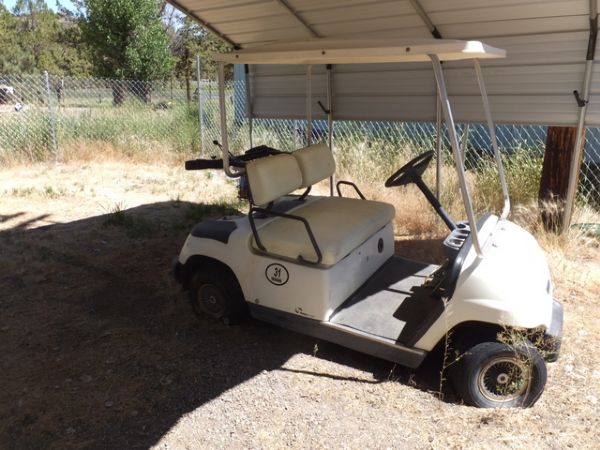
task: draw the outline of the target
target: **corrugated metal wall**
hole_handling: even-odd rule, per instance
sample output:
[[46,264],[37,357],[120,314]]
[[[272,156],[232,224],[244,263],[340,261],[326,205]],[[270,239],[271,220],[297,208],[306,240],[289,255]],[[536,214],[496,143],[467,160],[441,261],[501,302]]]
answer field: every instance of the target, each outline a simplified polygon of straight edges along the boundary
[[[420,4],[444,38],[477,39],[507,50],[507,59],[482,62],[494,117],[498,122],[561,125],[576,125],[578,109],[572,91],[582,87],[589,23],[589,0],[420,0]],[[336,119],[435,121],[435,87],[431,68],[426,64],[334,66],[334,107]],[[396,39],[400,43],[408,37],[430,37],[429,31],[408,0],[286,0],[296,12],[320,37],[360,36]],[[190,0],[181,2],[236,43],[247,46],[273,41],[288,41],[312,38],[311,33],[290,13],[273,0]],[[258,117],[301,118],[305,116],[306,69],[302,67],[252,66],[253,113]],[[462,62],[444,64],[448,87],[457,121],[481,121],[483,117],[473,67]],[[324,67],[314,67],[313,72],[313,113],[315,118],[323,117],[316,100],[325,101]],[[586,123],[600,126],[600,106],[591,99]],[[592,95],[598,94],[600,81],[597,74],[592,83]]]

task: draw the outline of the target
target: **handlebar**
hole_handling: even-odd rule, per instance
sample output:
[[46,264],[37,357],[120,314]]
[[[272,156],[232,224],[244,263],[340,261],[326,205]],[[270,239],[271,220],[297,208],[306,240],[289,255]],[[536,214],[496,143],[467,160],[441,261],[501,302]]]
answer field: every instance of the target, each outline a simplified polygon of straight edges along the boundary
[[195,170],[216,169],[223,169],[223,159],[196,159],[192,160],[185,161],[185,170]]
[[[245,154],[236,156],[230,156],[229,162],[230,166],[237,167],[245,167],[246,162],[266,156],[279,154],[285,152],[263,145],[255,147],[245,152]],[[223,159],[218,159],[198,159],[185,161],[185,170],[223,169]]]

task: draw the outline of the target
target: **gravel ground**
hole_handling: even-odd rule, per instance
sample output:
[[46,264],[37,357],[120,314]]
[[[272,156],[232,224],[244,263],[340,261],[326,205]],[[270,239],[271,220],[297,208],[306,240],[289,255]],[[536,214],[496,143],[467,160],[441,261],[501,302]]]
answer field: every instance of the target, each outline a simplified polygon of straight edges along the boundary
[[[171,167],[108,163],[82,167],[73,165],[19,167],[0,171],[0,448],[195,448],[596,448],[600,422],[600,329],[596,319],[600,314],[600,260],[597,246],[550,252],[550,262],[555,275],[557,296],[564,301],[566,312],[565,340],[560,362],[550,365],[547,389],[535,407],[525,410],[479,410],[458,404],[449,390],[441,400],[435,360],[416,372],[330,344],[250,320],[235,328],[195,318],[169,274],[170,261],[179,249],[190,226],[202,216],[217,214],[214,208],[199,208],[195,202],[214,203],[216,199],[232,197],[233,187],[219,177],[201,179]],[[398,252],[415,257],[413,240],[406,236],[397,243]]]

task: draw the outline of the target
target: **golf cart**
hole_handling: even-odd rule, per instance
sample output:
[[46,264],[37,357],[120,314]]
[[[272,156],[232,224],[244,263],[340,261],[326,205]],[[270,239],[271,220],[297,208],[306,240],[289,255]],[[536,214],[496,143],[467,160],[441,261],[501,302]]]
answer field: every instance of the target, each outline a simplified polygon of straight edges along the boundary
[[[449,377],[455,389],[466,404],[482,407],[532,406],[540,396],[546,383],[545,361],[557,360],[562,330],[562,305],[553,299],[551,280],[544,253],[530,234],[507,219],[510,209],[509,196],[478,59],[505,57],[505,51],[475,41],[421,40],[396,46],[388,41],[319,40],[252,48],[215,55],[219,68],[222,145],[222,159],[198,159],[185,162],[187,170],[222,169],[230,177],[240,178],[240,189],[251,205],[247,215],[202,221],[190,233],[174,266],[175,276],[187,292],[195,311],[226,322],[238,321],[246,312],[255,318],[413,368],[418,367],[428,354],[441,346],[450,351]],[[430,150],[407,163],[384,182],[388,189],[415,183],[450,230],[442,245],[448,260],[440,266],[394,256],[393,205],[366,199],[354,185],[360,198],[342,197],[339,187],[353,183],[337,182],[338,196],[333,195],[335,163],[330,147],[322,142],[289,153],[259,145],[236,157],[229,152],[225,109],[224,64],[338,64],[418,62],[432,62],[441,107],[451,145],[467,220],[455,223],[421,178],[435,154]],[[504,209],[499,217],[488,213],[476,219],[471,201],[441,61],[473,60],[504,197]],[[310,195],[312,185],[328,179],[332,187],[330,196]]]

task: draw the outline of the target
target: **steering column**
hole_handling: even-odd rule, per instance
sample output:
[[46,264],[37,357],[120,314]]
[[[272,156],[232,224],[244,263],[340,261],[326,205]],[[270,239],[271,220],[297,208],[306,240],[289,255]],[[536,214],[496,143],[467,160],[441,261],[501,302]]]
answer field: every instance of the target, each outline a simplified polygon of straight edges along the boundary
[[416,157],[407,163],[387,179],[385,183],[385,187],[403,186],[414,182],[450,230],[455,230],[457,226],[442,206],[441,204],[422,179],[422,175],[427,168],[434,155],[434,151],[428,151]]

